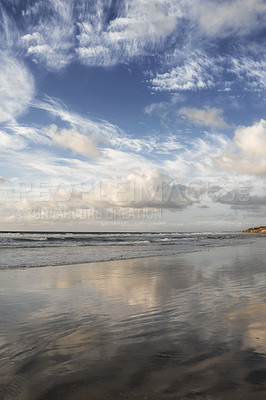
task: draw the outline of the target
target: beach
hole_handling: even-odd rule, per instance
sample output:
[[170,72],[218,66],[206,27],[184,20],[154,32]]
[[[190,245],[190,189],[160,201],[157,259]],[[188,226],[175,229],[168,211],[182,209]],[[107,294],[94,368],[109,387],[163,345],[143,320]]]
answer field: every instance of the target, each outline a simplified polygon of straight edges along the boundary
[[1,356],[0,373],[0,400],[36,400],[73,399],[81,400],[126,399],[166,400],[181,399],[266,399],[266,243],[261,239],[258,243],[210,248],[200,251],[153,257],[45,267],[0,269],[0,352]]

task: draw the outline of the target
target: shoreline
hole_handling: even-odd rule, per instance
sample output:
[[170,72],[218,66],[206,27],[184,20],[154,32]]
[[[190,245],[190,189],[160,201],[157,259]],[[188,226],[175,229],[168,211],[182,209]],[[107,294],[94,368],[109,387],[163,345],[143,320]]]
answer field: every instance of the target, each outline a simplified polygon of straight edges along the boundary
[[[147,245],[141,249],[142,253],[149,252],[153,254],[126,254],[118,255],[104,259],[94,259],[82,261],[76,261],[55,263],[51,263],[35,265],[0,265],[0,271],[3,270],[13,269],[11,270],[38,268],[53,266],[55,267],[67,265],[89,264],[103,262],[125,260],[144,259],[154,257],[163,257],[189,253],[201,252],[206,250],[207,251],[217,248],[240,246],[256,244],[255,238],[256,236],[250,235],[249,237],[254,237],[254,241],[250,241],[247,243],[222,243],[216,242],[215,245],[211,244],[203,244],[194,249],[193,248],[187,249],[182,249],[177,245],[172,245],[164,244],[154,249],[150,249]],[[59,251],[58,250],[66,249],[69,251],[73,248],[66,246],[56,247],[50,247],[33,247],[19,248],[20,251],[31,253],[29,252],[39,250],[44,251],[51,249]],[[125,251],[128,246],[109,246],[114,251]],[[94,246],[82,246],[79,248],[84,249],[92,250]],[[130,251],[139,249],[137,246],[129,246]],[[99,251],[99,245],[94,247]],[[10,250],[13,248],[4,248],[4,250]],[[72,247],[76,250],[79,247]],[[103,250],[107,250],[103,245]],[[175,249],[171,249],[171,246],[175,247]],[[264,236],[260,235],[258,236],[262,238]]]
[[[87,261],[81,262],[74,262],[65,264],[51,264],[43,265],[21,266],[2,266],[0,267],[0,271],[3,270],[11,270],[28,269],[32,269],[52,267],[66,267],[80,265],[84,265],[88,264],[89,265],[93,264],[113,262],[118,261],[122,261],[143,259],[147,259],[161,257],[165,257],[178,256],[179,254],[196,253],[198,252],[211,250],[211,248],[209,249],[204,249],[190,250],[171,253],[165,254],[154,254],[145,256],[127,257],[115,258],[104,260]],[[224,247],[226,246],[222,246],[220,247]]]
[[[214,247],[200,249],[190,250],[164,254],[155,254],[144,256],[114,258],[105,260],[86,261],[82,262],[75,262],[60,264],[35,265],[25,266],[26,265],[18,266],[0,266],[0,271],[9,270],[30,269],[34,269],[52,267],[66,267],[80,265],[104,263],[119,261],[135,260],[142,259],[147,259],[160,257],[169,257],[192,253],[197,253],[214,250],[214,249],[219,248],[230,247],[243,246],[246,244],[242,243],[244,244],[218,246]],[[256,243],[250,243],[251,245]]]

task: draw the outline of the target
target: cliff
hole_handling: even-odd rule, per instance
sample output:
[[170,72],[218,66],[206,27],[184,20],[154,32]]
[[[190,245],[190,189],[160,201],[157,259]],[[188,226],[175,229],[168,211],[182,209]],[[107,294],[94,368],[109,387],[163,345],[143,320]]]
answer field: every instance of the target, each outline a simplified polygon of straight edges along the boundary
[[254,227],[243,230],[243,232],[248,233],[266,233],[266,226],[261,226],[259,227]]

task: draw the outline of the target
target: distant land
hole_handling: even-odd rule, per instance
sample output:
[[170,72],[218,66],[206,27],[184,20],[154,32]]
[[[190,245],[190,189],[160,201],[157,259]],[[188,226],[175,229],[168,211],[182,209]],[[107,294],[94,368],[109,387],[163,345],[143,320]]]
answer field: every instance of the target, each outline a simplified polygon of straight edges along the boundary
[[243,232],[248,233],[266,233],[266,226],[261,226],[259,227],[254,227],[243,230]]

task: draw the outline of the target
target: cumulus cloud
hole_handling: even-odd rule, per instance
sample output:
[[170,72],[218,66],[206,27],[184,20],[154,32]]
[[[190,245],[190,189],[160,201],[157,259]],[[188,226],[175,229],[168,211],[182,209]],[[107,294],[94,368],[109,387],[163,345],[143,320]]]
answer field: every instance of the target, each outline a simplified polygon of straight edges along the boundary
[[252,195],[250,192],[250,187],[243,187],[241,191],[237,188],[227,193],[222,196],[217,197],[216,202],[223,204],[230,205],[232,209],[236,209],[238,210],[245,209],[249,210],[250,209],[256,210],[266,206],[266,195],[259,196],[261,195]]
[[262,175],[266,174],[266,121],[262,119],[260,121],[251,126],[245,127],[240,127],[236,129],[233,142],[230,143],[230,147],[219,156],[214,159],[214,163],[217,167],[233,172],[233,171],[244,174],[258,175]]
[[244,153],[248,155],[255,155],[266,156],[266,121],[262,119],[256,123],[252,126],[246,127],[240,127],[235,131],[235,135],[234,140],[236,144],[242,151]]
[[223,118],[223,111],[219,109],[213,108],[200,109],[194,108],[182,107],[184,108],[179,109],[179,114],[184,115],[194,124],[196,125],[200,125],[209,127],[214,128],[225,128],[228,126],[227,125]]
[[217,187],[213,193],[211,198],[213,202],[222,204],[230,206],[231,209],[238,210],[256,210],[265,209],[266,205],[265,184],[262,184],[261,180],[256,181],[254,178],[251,180],[244,179],[241,177],[235,177],[236,178],[231,179],[226,183]]
[[168,175],[162,174],[158,169],[153,169],[137,175],[133,174],[118,180],[109,181],[102,183],[100,187],[96,186],[88,195],[88,201],[92,201],[100,206],[113,206],[137,208],[157,207],[171,209],[183,209],[199,201],[200,189],[193,190],[187,186],[174,182]]
[[81,187],[70,185],[59,185],[49,189],[49,197],[42,201],[42,197],[34,198],[35,193],[30,194],[26,193],[22,200],[17,203],[17,209],[32,208],[38,205],[38,208],[49,210],[70,210],[74,208],[82,209],[99,207],[102,208],[122,208],[138,209],[161,208],[175,210],[182,210],[198,202],[203,189],[199,187],[190,187],[177,182],[167,175],[162,173],[157,169],[152,169],[138,174],[132,174],[122,177],[94,183],[91,187],[85,186]]
[[51,125],[46,131],[47,135],[52,139],[53,143],[61,147],[71,149],[75,153],[77,153],[87,157],[96,158],[100,157],[103,155],[97,147],[97,143],[100,139],[95,136],[87,136],[81,133],[74,129],[64,129],[58,130],[57,125]]
[[34,81],[32,76],[24,64],[18,61],[14,58],[4,53],[0,53],[1,61],[0,88],[0,122],[5,122],[13,119],[24,112],[27,108],[34,94]]

